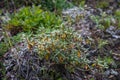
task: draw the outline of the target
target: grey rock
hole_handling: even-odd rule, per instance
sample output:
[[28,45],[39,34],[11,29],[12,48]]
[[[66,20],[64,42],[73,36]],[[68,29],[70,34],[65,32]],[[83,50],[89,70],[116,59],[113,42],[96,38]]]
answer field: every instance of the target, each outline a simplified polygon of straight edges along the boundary
[[116,71],[112,69],[111,68],[111,73],[112,75],[116,75],[116,77],[119,73]]

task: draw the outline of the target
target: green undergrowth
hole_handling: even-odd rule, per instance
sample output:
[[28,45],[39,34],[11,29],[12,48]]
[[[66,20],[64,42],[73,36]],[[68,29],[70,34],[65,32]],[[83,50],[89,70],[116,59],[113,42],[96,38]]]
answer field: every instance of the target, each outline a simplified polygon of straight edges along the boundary
[[114,14],[117,21],[117,24],[120,30],[120,10],[119,9],[115,11]]
[[5,73],[5,68],[2,61],[0,61],[0,79],[5,80],[7,79],[4,77]]
[[103,9],[109,7],[109,1],[98,1],[96,7],[98,8],[102,8]]
[[[0,56],[4,55],[4,53],[8,51],[10,48],[11,47],[12,47],[20,41],[22,32],[29,34],[29,33],[36,34],[38,33],[40,29],[45,28],[46,32],[49,32],[55,29],[58,29],[59,27],[62,23],[62,19],[58,16],[57,17],[54,13],[47,11],[43,11],[42,8],[41,10],[39,6],[34,6],[30,7],[26,7],[20,8],[17,12],[10,14],[9,13],[4,17],[7,17],[7,21],[6,19],[4,20],[3,21],[2,28],[3,28],[5,32],[3,33],[5,34],[4,37],[5,37],[3,41],[1,42],[0,43]],[[8,37],[8,33],[10,32],[10,34]]]
[[5,53],[6,51],[7,53],[8,47],[5,42],[1,42],[0,45],[0,57],[4,55]]
[[[114,62],[112,58],[110,57],[108,58],[104,57],[104,59],[100,57],[96,58],[91,65],[91,60],[90,60],[87,58],[85,53],[87,50],[85,47],[84,49],[82,43],[84,40],[84,38],[80,37],[79,34],[71,29],[63,27],[64,25],[58,29],[50,31],[50,29],[48,28],[40,28],[37,32],[37,34],[28,34],[25,36],[32,36],[29,39],[29,43],[32,47],[28,46],[30,50],[33,46],[34,47],[37,49],[35,49],[39,55],[39,59],[44,61],[44,64],[48,64],[47,65],[43,65],[42,68],[44,73],[43,76],[42,74],[43,80],[45,76],[49,77],[51,80],[55,78],[57,80],[62,79],[68,80],[67,78],[63,78],[62,74],[65,72],[66,73],[70,74],[74,72],[77,67],[82,69],[89,70],[95,69],[95,68],[103,70],[104,69],[108,69],[113,62]],[[6,40],[11,42],[12,46],[14,46],[14,43],[18,43],[22,37],[23,32],[19,34],[15,35],[9,39],[6,38]],[[106,41],[101,40],[98,47],[100,49],[104,47],[107,43]],[[92,43],[91,39],[88,39],[84,41],[87,43],[85,44],[90,45]],[[0,49],[6,49],[2,45]],[[62,71],[61,68],[64,69],[66,70],[64,71]],[[6,44],[5,43],[1,43],[4,44],[6,47]],[[50,67],[49,69],[48,65],[51,65]],[[59,71],[61,72],[58,72]]]
[[82,51],[78,48],[82,45],[81,44],[80,42],[82,38],[78,37],[78,36],[74,31],[73,33],[70,29],[66,30],[64,26],[63,29],[54,30],[54,31],[48,33],[47,31],[47,33],[43,33],[36,35],[35,39],[36,38],[37,39],[38,37],[38,40],[35,40],[38,42],[36,42],[38,46],[39,53],[42,59],[43,58],[44,58],[49,61],[51,60],[52,62],[59,63],[63,64],[74,63],[78,61],[79,63],[79,58],[82,53]]
[[71,0],[71,4],[72,3],[77,6],[82,6],[83,8],[85,4],[85,0]]
[[19,8],[23,6],[29,6],[33,4],[37,4],[36,5],[40,4],[40,0],[26,0],[28,1],[22,0],[11,0],[13,1],[7,0],[2,0],[1,2],[3,3],[1,7],[5,9],[10,10],[11,8],[11,10]]
[[[22,37],[21,39],[23,33],[20,33],[12,37],[10,37],[6,35],[5,34],[4,39],[1,43],[0,41],[0,76],[2,80],[7,80],[5,76],[6,72],[5,74],[6,70],[5,72],[5,67],[3,63],[3,60],[2,60],[5,56],[6,53],[10,51],[11,48],[17,46],[15,45],[19,45],[17,44],[22,41]],[[27,34],[26,33],[26,35],[27,35]]]
[[[36,49],[39,55],[39,57],[40,59],[45,61],[48,65],[51,65],[50,72],[54,73],[57,77],[57,75],[59,76],[64,72],[68,71],[69,74],[73,73],[77,67],[81,69],[87,70],[91,70],[96,68],[101,70],[107,69],[111,66],[114,61],[111,57],[103,57],[105,58],[98,56],[91,64],[91,60],[90,60],[86,57],[86,53],[87,49],[83,47],[82,43],[84,40],[85,39],[81,37],[80,38],[78,33],[73,31],[73,30],[65,28],[66,27],[61,27],[61,29],[55,30],[51,32],[46,32],[43,30],[40,34],[36,35],[30,39],[32,41],[29,41],[32,46],[37,46]],[[45,67],[45,75],[42,76],[44,76],[46,75],[50,77],[50,79],[53,79],[52,75],[49,75],[49,70],[47,73],[48,68],[46,64]],[[99,43],[99,47],[98,48],[100,49],[106,45],[108,43],[104,41],[101,41],[101,43]],[[91,39],[86,39],[85,41],[87,45],[90,45],[92,43]],[[62,71],[61,68],[64,69],[66,70],[64,71]],[[56,71],[59,70],[59,72]],[[58,78],[55,79],[58,80]],[[32,44],[35,43],[37,44]]]
[[[80,56],[81,58],[84,53],[83,53],[80,48],[81,44],[80,42],[82,38],[78,37],[78,35],[70,29],[65,29],[65,27],[62,28],[57,30],[55,30],[53,31],[48,33],[44,33],[44,32],[35,36],[35,39],[32,39],[35,41],[37,48],[39,56],[40,59],[45,60],[45,63],[49,63],[47,64],[51,65],[50,72],[46,73],[48,72],[44,73],[50,77],[50,79],[53,79],[53,76],[51,75],[55,74],[56,78],[56,80],[58,80],[57,76],[61,76],[64,72],[66,73],[66,72],[70,74],[72,71],[73,73],[74,68],[73,67],[78,64],[81,63],[82,59],[81,60]],[[49,73],[53,72],[52,73],[54,74],[49,75]],[[48,71],[48,69],[47,65],[45,65],[47,69]],[[60,69],[65,69],[65,71],[63,71]],[[61,77],[62,80],[65,78]],[[61,72],[56,72],[59,70]],[[67,72],[68,71],[70,72]]]
[[22,40],[21,37],[22,37],[22,33],[21,33],[19,34],[18,34],[12,37],[5,36],[5,38],[3,42],[0,42],[0,56],[2,56],[8,51],[9,51],[10,48],[14,46]]
[[[49,32],[55,29],[58,29],[62,22],[62,20],[58,15],[57,17],[54,13],[47,11],[43,11],[42,8],[41,10],[39,6],[33,6],[31,7],[26,7],[20,8],[17,12],[10,14],[8,12],[7,17],[8,17],[6,21],[6,19],[4,20],[3,21],[2,27],[5,31],[4,34],[5,32],[5,37],[4,41],[0,43],[0,55],[3,55],[7,50],[8,52],[9,47],[12,47],[14,44],[19,42],[20,41],[20,37],[21,38],[19,33],[23,34],[22,33],[22,32],[30,34],[29,33],[37,34],[41,28],[46,28],[45,30]],[[10,34],[11,36],[6,35],[9,34],[6,32],[10,32]]]
[[24,7],[19,9],[19,11],[10,15],[10,21],[9,19],[6,23],[5,21],[5,26],[4,28],[12,33],[13,35],[19,32],[31,32],[35,33],[40,27],[43,27],[51,29],[51,28],[55,28],[59,27],[62,21],[62,19],[58,16],[57,16],[53,13],[46,11],[44,11],[37,6],[32,6],[34,7]]
[[66,9],[74,6],[73,5],[72,3],[67,1],[68,0],[41,0],[40,2],[41,6],[43,9],[55,12],[55,14],[60,14],[63,9]]
[[120,10],[119,9],[115,11],[114,15],[120,17]]
[[57,13],[55,14],[59,14],[63,11],[61,10],[72,7],[74,5],[72,3],[66,0],[26,0],[28,1],[22,0],[13,0],[11,1],[5,0],[2,1],[3,5],[1,7],[7,10],[17,11],[15,10],[17,9],[24,6],[32,6],[33,4],[37,6],[40,5],[42,9],[47,10],[53,12]]
[[[110,67],[114,61],[109,55],[109,57],[105,57],[97,56],[91,63],[91,60],[87,58],[87,56],[86,54],[88,50],[86,47],[85,49],[83,44],[85,44],[94,47],[96,46],[93,46],[97,44],[92,42],[95,40],[89,39],[85,39],[79,36],[79,34],[71,29],[65,27],[64,24],[62,26],[62,19],[58,16],[55,14],[51,12],[42,10],[39,6],[33,6],[31,7],[24,7],[20,8],[17,12],[10,14],[9,18],[11,18],[7,21],[4,21],[3,27],[5,30],[6,31],[10,32],[11,36],[9,36],[5,34],[5,39],[1,42],[0,43],[0,56],[3,56],[10,48],[14,46],[21,41],[22,41],[22,34],[26,33],[27,35],[26,39],[30,36],[28,43],[27,41],[28,46],[28,50],[29,48],[31,50],[35,48],[39,56],[39,59],[43,61],[43,63],[44,63],[42,67],[43,71],[44,74],[42,75],[43,79],[44,80],[44,76],[46,79],[46,75],[51,80],[55,79],[56,80],[70,80],[66,78],[61,74],[67,73],[70,74],[75,72],[76,67],[78,67],[81,69],[90,71],[93,69],[98,69],[102,70],[110,68]],[[114,23],[112,22],[112,18],[114,18],[120,21],[119,18],[115,18],[119,16],[120,16],[120,12],[118,11],[115,12],[115,17],[114,17],[111,15],[107,15],[106,13],[102,13],[101,16],[91,16],[91,19],[96,23],[97,27],[104,30],[111,26],[112,25],[116,25],[116,23]],[[56,10],[59,8],[61,11],[63,6],[64,7],[66,3],[66,0],[63,1],[59,0],[53,1],[45,0],[47,1],[42,3],[46,4],[41,6],[44,6],[47,10],[47,8],[51,10]],[[109,43],[107,42],[109,41],[100,39],[97,45],[99,45],[95,48],[97,48],[102,51],[103,47]],[[81,3],[82,7],[85,2],[84,1]],[[48,5],[48,2],[50,2],[50,5]],[[120,24],[117,24],[117,26],[119,26]],[[49,64],[49,68],[48,66]]]
[[117,11],[113,14],[115,15],[109,15],[104,12],[102,12],[100,16],[96,15],[94,15],[90,17],[93,22],[95,22],[97,28],[104,30],[105,30],[111,26],[111,25],[116,27],[119,28],[120,28],[120,23],[119,14],[119,10],[117,13]]

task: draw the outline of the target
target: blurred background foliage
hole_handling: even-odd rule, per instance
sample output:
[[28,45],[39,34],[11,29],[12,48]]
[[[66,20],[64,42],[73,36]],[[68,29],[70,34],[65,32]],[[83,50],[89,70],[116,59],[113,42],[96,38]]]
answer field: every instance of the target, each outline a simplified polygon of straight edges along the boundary
[[59,12],[63,9],[69,8],[73,6],[81,6],[79,5],[84,6],[86,4],[89,6],[100,8],[108,8],[109,6],[118,7],[120,6],[120,0],[108,0],[110,1],[106,0],[1,0],[0,3],[0,8],[3,9],[3,8],[11,11],[24,6],[30,6],[34,4],[35,5],[41,5],[41,6],[43,9],[52,11]]

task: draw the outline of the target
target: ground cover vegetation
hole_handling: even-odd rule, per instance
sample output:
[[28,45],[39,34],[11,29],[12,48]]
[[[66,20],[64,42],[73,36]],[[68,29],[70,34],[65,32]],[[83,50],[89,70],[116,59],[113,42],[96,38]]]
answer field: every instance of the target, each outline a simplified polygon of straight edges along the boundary
[[17,1],[19,0],[2,0],[0,3],[1,12],[0,10],[0,80],[120,80],[120,62],[119,64],[120,56],[120,8],[119,10],[120,4],[119,0],[112,0],[108,1],[94,0],[29,0],[27,1],[23,0]]

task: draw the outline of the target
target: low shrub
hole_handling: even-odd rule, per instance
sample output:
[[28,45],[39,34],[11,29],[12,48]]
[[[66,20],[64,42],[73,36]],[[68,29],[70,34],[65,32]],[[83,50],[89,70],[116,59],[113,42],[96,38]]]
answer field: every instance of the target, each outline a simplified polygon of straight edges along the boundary
[[45,11],[41,10],[38,6],[34,6],[32,7],[25,7],[21,8],[18,12],[14,13],[10,16],[10,20],[7,21],[5,25],[5,28],[10,31],[13,35],[17,34],[19,32],[23,32],[21,31],[26,32],[36,32],[39,28],[40,27],[50,28],[54,28],[58,27],[61,23],[62,22],[60,18],[60,17],[57,16],[56,18],[56,15],[50,12]]
[[[15,78],[26,79],[24,78],[28,79],[32,77],[36,77],[43,80],[47,79],[54,80],[54,79],[57,80],[61,79],[64,80],[68,80],[72,78],[72,77],[68,75],[71,75],[73,71],[74,72],[76,66],[78,65],[82,65],[83,66],[79,66],[82,68],[89,63],[88,59],[85,58],[84,50],[82,48],[82,38],[75,32],[71,29],[70,29],[63,27],[59,28],[61,29],[53,30],[52,32],[48,32],[44,29],[46,28],[41,29],[41,30],[38,34],[34,35],[32,33],[31,37],[26,38],[27,37],[25,36],[23,36],[27,39],[25,39],[25,46],[27,42],[27,47],[25,47],[25,50],[23,45],[20,49],[18,48],[18,50],[14,55],[14,51],[9,54],[13,55],[12,57],[8,55],[8,63],[11,59],[12,60],[16,62],[15,64],[17,64],[17,60],[18,60],[22,63],[18,65],[20,66],[9,66],[13,63],[10,63],[10,65],[8,65],[11,69],[11,71],[7,71],[11,73],[14,71],[17,73],[13,74]],[[32,71],[33,73],[34,71],[35,75],[30,76]],[[17,67],[22,66],[18,69],[14,70],[14,68],[19,68]],[[16,55],[20,57],[18,58],[13,56],[15,56]],[[21,72],[18,71],[21,70]],[[22,36],[21,38],[23,38]],[[18,47],[20,46],[16,46]],[[29,59],[28,57],[29,55]],[[6,64],[8,64],[7,62]],[[28,67],[29,65],[29,69]],[[21,49],[22,48],[24,49]],[[32,56],[33,55],[35,56]],[[35,66],[36,65],[38,66]]]
[[[112,64],[114,62],[110,56],[110,58],[106,57],[102,58],[103,57],[96,57],[95,60],[92,56],[92,59],[87,58],[86,53],[90,52],[89,51],[89,47],[84,47],[87,46],[91,46],[96,44],[94,43],[93,43],[91,38],[83,38],[76,32],[75,32],[71,29],[66,28],[64,27],[60,27],[60,29],[53,30],[52,32],[46,30],[45,28],[41,29],[40,29],[39,33],[35,35],[33,33],[30,38],[29,36],[27,39],[26,36],[20,38],[25,38],[26,38],[25,40],[23,44],[25,44],[25,46],[22,46],[19,50],[19,46],[17,44],[17,50],[15,54],[13,50],[9,55],[8,55],[6,63],[6,67],[8,67],[12,70],[11,71],[7,70],[8,72],[9,73],[14,73],[11,75],[8,76],[12,78],[12,77],[14,74],[14,78],[25,79],[36,79],[49,80],[47,79],[54,80],[60,80],[58,79],[64,80],[68,80],[72,79],[75,75],[71,73],[79,73],[75,70],[83,70],[90,71],[93,69],[99,69],[103,70],[104,69],[108,69]],[[107,44],[107,41],[105,41],[101,40],[98,46],[99,49],[103,47]],[[15,65],[11,67],[10,65],[13,64],[14,61]],[[17,64],[20,62],[22,64]],[[19,56],[19,58],[17,57],[14,56]],[[26,48],[26,44],[27,42],[27,46]],[[33,73],[34,71],[34,74],[30,74]],[[9,63],[11,64],[7,65]],[[20,65],[22,67],[19,67]],[[13,62],[10,61],[12,60]],[[19,61],[18,63],[16,62]],[[12,72],[17,72],[15,73]],[[96,59],[97,58],[99,59]],[[19,71],[18,69],[19,68]]]
[[[44,71],[43,69],[44,74],[43,76],[47,75],[48,76],[49,76],[51,80],[54,78],[57,80],[59,79],[54,77],[56,76],[58,76],[60,77],[61,75],[63,80],[63,75],[68,77],[67,75],[72,73],[74,70],[76,66],[81,64],[82,66],[79,67],[84,68],[89,62],[90,61],[86,59],[84,55],[85,55],[82,48],[82,39],[77,33],[70,29],[68,29],[64,27],[60,28],[62,29],[55,30],[51,32],[46,32],[43,30],[40,34],[36,35],[29,40],[34,40],[32,41],[28,41],[31,45],[36,47],[36,50],[38,53],[40,60],[44,61]],[[30,50],[31,47],[32,46],[28,46]],[[53,76],[54,74],[55,76]],[[67,80],[69,80],[68,78]],[[36,44],[33,44],[34,43]]]
[[57,63],[60,64],[58,63],[65,64],[71,63],[74,64],[72,63],[76,64],[77,60],[79,63],[79,58],[80,58],[82,53],[80,49],[81,44],[80,42],[82,38],[81,38],[77,35],[76,34],[69,31],[63,30],[59,29],[61,30],[56,30],[52,32],[51,31],[48,35],[48,33],[44,33],[37,36],[38,37],[40,38],[38,40],[40,41],[37,42],[39,54],[41,58],[45,58],[47,61],[51,61],[57,64]]

